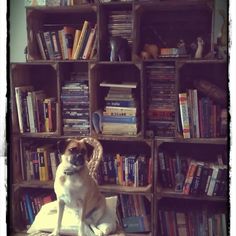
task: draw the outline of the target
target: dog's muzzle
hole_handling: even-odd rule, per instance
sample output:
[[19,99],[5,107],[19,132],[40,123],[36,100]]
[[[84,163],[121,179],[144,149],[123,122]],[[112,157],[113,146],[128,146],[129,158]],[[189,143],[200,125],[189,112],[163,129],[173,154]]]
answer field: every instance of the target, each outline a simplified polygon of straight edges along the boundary
[[71,156],[70,163],[75,166],[80,166],[84,165],[85,161],[85,151],[83,150],[79,150],[76,148],[71,148],[70,151],[71,152]]

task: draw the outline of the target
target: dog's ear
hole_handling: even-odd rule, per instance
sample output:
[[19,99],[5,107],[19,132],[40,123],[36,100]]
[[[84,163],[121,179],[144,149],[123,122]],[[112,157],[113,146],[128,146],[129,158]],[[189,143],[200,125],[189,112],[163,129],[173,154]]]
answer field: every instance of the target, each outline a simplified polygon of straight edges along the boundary
[[59,154],[64,154],[65,150],[67,146],[71,140],[72,139],[67,139],[65,140],[64,138],[63,140],[59,140],[57,143],[57,149]]

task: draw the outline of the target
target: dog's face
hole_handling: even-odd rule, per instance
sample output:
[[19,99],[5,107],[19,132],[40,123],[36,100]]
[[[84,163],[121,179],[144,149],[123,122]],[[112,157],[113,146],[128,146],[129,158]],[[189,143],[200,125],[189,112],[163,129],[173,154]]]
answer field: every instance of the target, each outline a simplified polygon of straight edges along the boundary
[[86,145],[82,140],[70,139],[68,140],[59,142],[58,145],[59,152],[61,153],[61,163],[65,168],[66,171],[78,171],[85,165],[87,160],[88,160],[87,150],[87,146]]

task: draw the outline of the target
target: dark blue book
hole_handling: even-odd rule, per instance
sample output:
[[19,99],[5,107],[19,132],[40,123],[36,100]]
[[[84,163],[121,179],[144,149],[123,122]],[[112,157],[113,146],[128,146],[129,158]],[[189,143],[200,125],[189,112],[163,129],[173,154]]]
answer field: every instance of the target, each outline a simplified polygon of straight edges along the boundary
[[136,105],[134,101],[119,101],[113,100],[115,101],[109,100],[111,101],[107,101],[105,102],[106,106],[122,107],[136,107]]
[[30,197],[28,193],[25,193],[25,198],[26,206],[29,218],[29,223],[32,224],[34,220],[34,217],[32,205]]

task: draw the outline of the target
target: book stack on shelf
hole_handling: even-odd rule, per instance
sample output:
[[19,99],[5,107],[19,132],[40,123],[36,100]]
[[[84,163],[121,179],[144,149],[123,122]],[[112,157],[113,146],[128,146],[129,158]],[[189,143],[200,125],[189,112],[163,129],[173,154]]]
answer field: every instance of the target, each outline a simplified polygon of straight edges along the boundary
[[[167,188],[173,188],[176,192],[181,193],[186,195],[197,196],[217,196],[222,197],[226,196],[227,192],[227,179],[228,167],[222,163],[221,153],[218,156],[218,163],[199,161],[197,161],[189,157],[185,157],[181,156],[180,157],[178,153],[174,154],[160,151],[158,155],[159,164],[160,170],[160,180],[162,187]],[[179,176],[183,176],[180,178]]]
[[179,93],[179,103],[181,119],[182,131],[184,138],[210,138],[225,137],[227,134],[227,109],[223,106],[221,104],[217,104],[214,100],[210,98],[205,96],[199,95],[200,94],[197,89],[188,89],[187,92]]
[[31,143],[24,143],[22,146],[22,155],[21,166],[22,180],[29,181],[35,180],[44,181],[54,180],[55,178],[56,170],[59,163],[59,159],[58,153],[54,145],[49,144],[47,145],[38,145]]
[[128,135],[133,136],[137,135],[138,129],[138,115],[137,117],[138,109],[138,102],[132,89],[137,89],[137,83],[133,82],[114,83],[110,83],[104,81],[104,82],[100,83],[100,87],[104,87],[109,88],[107,95],[104,99],[105,101],[105,106],[102,117],[102,134],[119,135]]
[[161,223],[160,222],[160,227],[161,235],[179,235],[183,236],[194,235],[214,235],[227,236],[227,225],[226,214],[221,212],[213,212],[210,210],[202,209],[185,211],[181,210],[167,209],[163,209],[158,211],[158,219]]
[[38,193],[33,194],[31,191],[26,191],[28,192],[25,192],[21,195],[19,203],[20,213],[22,221],[25,227],[28,228],[31,226],[34,221],[35,217],[40,210],[43,205],[52,201],[55,200],[55,196],[53,194],[47,193],[42,193],[38,194]]
[[151,162],[151,158],[147,158],[145,155],[125,154],[118,154],[120,153],[114,154],[107,153],[103,155],[102,162],[100,166],[101,184],[114,184],[122,186],[140,187],[145,186],[152,183]]
[[63,130],[64,134],[71,133],[75,133],[80,135],[85,136],[90,134],[89,111],[89,94],[88,77],[87,73],[80,72],[78,73],[71,73],[71,81],[65,81],[64,86],[62,86],[61,98],[62,104],[62,108]]
[[175,66],[170,63],[152,63],[146,65],[146,73],[148,81],[148,91],[150,91],[148,103],[148,113],[147,118],[148,128],[151,132],[151,136],[171,137],[175,137],[175,132],[176,128],[175,121],[175,110],[176,98],[175,91],[176,93],[175,82]]
[[112,37],[121,36],[122,38],[126,38],[131,49],[132,45],[132,24],[133,20],[132,16],[131,11],[112,11],[109,13],[109,17],[108,28],[109,36]]
[[17,110],[18,117],[19,127],[21,133],[28,132],[32,133],[45,132],[52,132],[56,130],[56,115],[57,107],[56,98],[52,97],[47,97],[45,91],[41,90],[34,90],[33,86],[21,86],[19,87],[15,87],[15,94]]
[[[65,60],[70,59],[76,60],[81,59],[85,60],[94,58],[96,51],[96,33],[97,29],[96,24],[93,28],[92,25],[89,21],[85,20],[80,30],[72,26],[64,25],[61,29],[57,30],[39,31],[36,35],[39,48],[41,56],[43,60]],[[44,25],[45,28],[53,26],[51,25]]]

